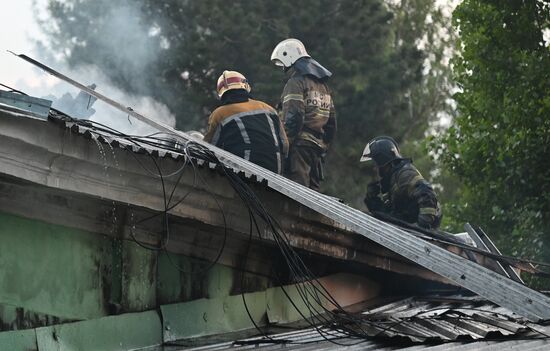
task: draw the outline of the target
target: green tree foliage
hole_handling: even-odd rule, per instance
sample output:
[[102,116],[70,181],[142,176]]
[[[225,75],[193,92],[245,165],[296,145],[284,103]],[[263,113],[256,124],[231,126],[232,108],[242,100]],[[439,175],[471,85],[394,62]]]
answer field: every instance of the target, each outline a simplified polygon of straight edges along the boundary
[[[460,185],[453,174],[437,166],[429,152],[426,136],[440,133],[445,128],[440,124],[442,120],[450,120],[456,113],[452,97],[452,92],[455,88],[449,61],[452,56],[456,40],[456,35],[450,23],[450,4],[442,7],[435,6],[433,1],[427,0],[405,0],[403,1],[389,1],[390,7],[394,15],[392,26],[394,33],[394,45],[399,45],[403,42],[414,42],[425,54],[422,77],[420,82],[412,86],[406,94],[402,97],[408,106],[406,118],[402,119],[402,133],[397,135],[401,142],[400,146],[404,155],[413,158],[416,166],[435,186],[443,206],[456,197],[455,193]],[[444,216],[444,225],[449,217]]]
[[507,253],[550,259],[550,168],[547,163],[550,156],[550,49],[543,39],[543,32],[550,27],[550,3],[546,1],[526,1],[466,0],[454,10],[453,21],[459,32],[462,50],[454,62],[454,72],[461,91],[455,96],[459,113],[444,137],[435,141],[433,145],[451,171],[459,175],[464,184],[454,211],[446,214],[458,222],[468,220],[480,225],[496,238]]
[[[434,40],[444,20],[430,0],[394,1],[389,5],[380,0],[360,0],[248,1],[238,0],[230,2],[219,0],[185,1],[167,0],[111,1],[50,0],[48,9],[53,19],[45,24],[50,39],[49,46],[55,48],[73,67],[87,62],[97,65],[120,87],[130,92],[150,95],[167,105],[177,117],[177,128],[186,130],[205,126],[208,113],[219,104],[215,96],[216,79],[224,69],[238,70],[245,74],[251,83],[254,96],[276,106],[287,77],[268,60],[272,50],[281,39],[296,37],[304,42],[310,54],[335,74],[329,85],[334,93],[339,125],[337,139],[329,155],[325,191],[359,205],[364,192],[365,175],[358,165],[360,153],[368,139],[380,134],[393,135],[398,141],[423,137],[429,121],[433,120],[445,99],[441,60],[443,41]],[[419,49],[422,41],[426,49]]]

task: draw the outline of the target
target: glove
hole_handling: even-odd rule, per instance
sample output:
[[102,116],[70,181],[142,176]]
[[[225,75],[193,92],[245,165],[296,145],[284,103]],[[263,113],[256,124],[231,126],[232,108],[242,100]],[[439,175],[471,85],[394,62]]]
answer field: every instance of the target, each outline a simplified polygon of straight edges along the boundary
[[368,198],[377,197],[381,192],[381,185],[379,181],[373,181],[367,185],[367,192],[366,197]]
[[367,207],[371,212],[376,211],[384,211],[385,207],[383,202],[379,195],[381,194],[381,189],[380,182],[376,181],[368,184],[367,189],[366,198],[365,196],[364,202]]
[[428,229],[432,229],[431,228],[434,222],[434,217],[433,215],[425,214],[419,214],[417,221],[417,225],[420,227]]
[[286,130],[287,136],[290,140],[291,139],[295,138],[299,133],[301,128],[302,128],[302,122],[300,118],[300,115],[296,113],[288,113],[284,122],[285,132]]
[[286,119],[284,125],[288,135],[292,137],[295,137],[297,133],[296,132],[298,125],[298,124],[295,117],[294,119],[293,116],[290,116],[290,117]]

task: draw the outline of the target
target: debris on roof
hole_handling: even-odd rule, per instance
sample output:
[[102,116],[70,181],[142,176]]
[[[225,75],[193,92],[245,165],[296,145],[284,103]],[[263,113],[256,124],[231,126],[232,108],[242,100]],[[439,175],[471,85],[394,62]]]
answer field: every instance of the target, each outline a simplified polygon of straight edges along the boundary
[[9,92],[0,90],[0,105],[4,108],[14,108],[23,112],[23,111],[30,117],[37,118],[43,120],[47,120],[49,115],[50,109],[52,102],[48,100],[29,96],[20,94],[21,93]]
[[301,329],[269,335],[269,337],[255,337],[206,345],[193,340],[182,340],[179,344],[185,347],[180,350],[197,350],[208,351],[260,349],[305,350],[375,350],[479,350],[495,347],[499,349],[516,350],[544,349],[550,346],[550,327],[532,323],[508,310],[478,298],[468,298],[461,296],[428,296],[402,299],[359,313],[367,322],[365,329],[371,338],[359,341],[344,334],[327,329],[321,336],[316,328]]

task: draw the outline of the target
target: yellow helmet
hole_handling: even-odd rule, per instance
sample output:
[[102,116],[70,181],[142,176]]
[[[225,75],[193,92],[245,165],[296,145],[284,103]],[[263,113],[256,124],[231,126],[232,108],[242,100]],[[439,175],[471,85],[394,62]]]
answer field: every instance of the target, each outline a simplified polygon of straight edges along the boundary
[[218,79],[217,84],[217,94],[220,99],[224,93],[229,90],[239,89],[243,89],[248,92],[252,91],[249,84],[245,76],[240,73],[236,71],[227,71],[226,69]]

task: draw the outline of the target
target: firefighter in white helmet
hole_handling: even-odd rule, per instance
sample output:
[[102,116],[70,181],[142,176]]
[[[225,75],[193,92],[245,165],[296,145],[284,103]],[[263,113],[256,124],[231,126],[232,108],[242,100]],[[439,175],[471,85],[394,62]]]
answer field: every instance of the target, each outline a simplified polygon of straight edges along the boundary
[[221,104],[209,117],[208,128],[204,140],[232,153],[259,165],[274,172],[281,174],[284,160],[288,151],[288,141],[282,124],[275,110],[266,103],[252,99],[250,93],[251,89],[248,80],[241,73],[234,71],[224,71],[218,79],[216,88]]
[[290,144],[290,150],[285,169],[285,175],[289,178],[312,189],[319,190],[320,183],[323,178],[323,163],[324,157],[336,133],[336,118],[333,100],[327,82],[333,74],[312,58],[307,52],[302,42],[296,39],[286,39],[276,46],[271,56],[271,60],[274,64],[283,68],[290,78],[285,86],[281,97],[280,112]]

